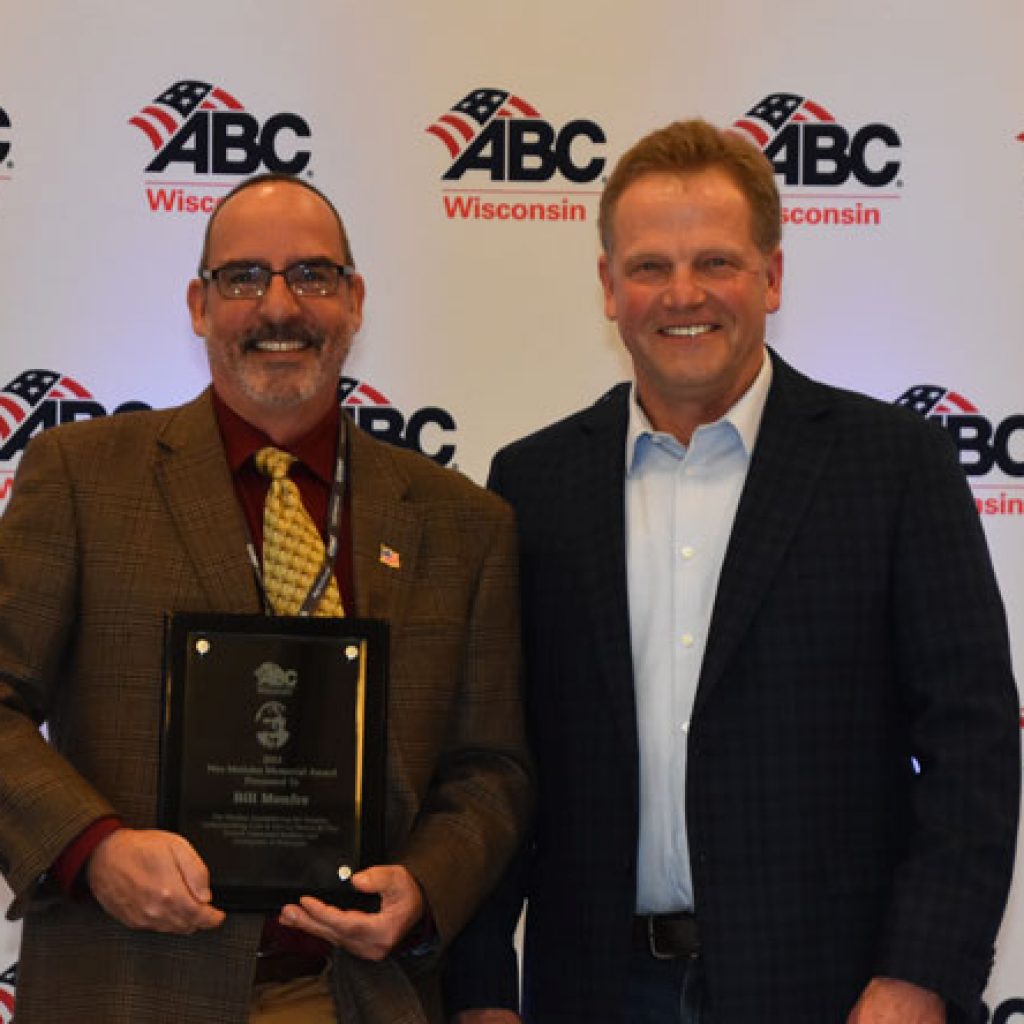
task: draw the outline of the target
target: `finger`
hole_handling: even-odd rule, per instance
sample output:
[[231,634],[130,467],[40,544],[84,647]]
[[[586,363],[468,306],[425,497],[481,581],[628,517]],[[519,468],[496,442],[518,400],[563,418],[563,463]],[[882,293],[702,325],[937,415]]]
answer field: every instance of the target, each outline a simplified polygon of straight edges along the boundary
[[212,900],[209,870],[194,848],[184,838],[171,846],[171,854],[185,887],[195,900],[203,904],[209,904]]
[[310,921],[331,931],[332,934],[341,935],[358,932],[376,919],[378,915],[371,915],[358,910],[343,910],[311,896],[300,897],[298,910]]
[[285,925],[324,939],[334,944],[342,944],[345,937],[345,930],[343,926],[337,927],[315,917],[303,906],[292,904],[283,908],[279,917],[280,922]]
[[196,930],[211,930],[220,926],[226,918],[225,912],[211,905],[205,904],[199,908],[195,924]]
[[378,914],[368,914],[358,911],[343,911],[328,905],[312,897],[301,897],[299,906],[293,905],[283,908],[281,918],[282,923],[320,937],[360,957],[376,960],[382,959],[394,945],[394,928]]

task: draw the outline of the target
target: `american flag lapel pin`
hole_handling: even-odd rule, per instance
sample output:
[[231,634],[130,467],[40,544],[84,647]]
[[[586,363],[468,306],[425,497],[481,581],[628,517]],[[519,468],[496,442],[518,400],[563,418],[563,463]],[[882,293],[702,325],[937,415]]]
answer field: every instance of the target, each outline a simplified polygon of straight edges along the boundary
[[400,568],[400,556],[398,552],[384,544],[380,544],[379,562],[385,566],[396,570]]

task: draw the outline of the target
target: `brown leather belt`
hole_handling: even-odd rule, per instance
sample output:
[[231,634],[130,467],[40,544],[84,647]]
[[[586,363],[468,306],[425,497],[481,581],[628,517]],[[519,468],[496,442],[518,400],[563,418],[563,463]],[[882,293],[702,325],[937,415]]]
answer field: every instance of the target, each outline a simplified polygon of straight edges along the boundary
[[324,969],[327,961],[325,956],[285,952],[283,953],[262,953],[257,956],[253,981],[253,985],[269,983],[281,984],[302,977],[319,975]]
[[633,918],[632,941],[634,950],[647,952],[654,958],[663,960],[695,958],[701,950],[695,915],[689,911],[668,914],[638,915]]

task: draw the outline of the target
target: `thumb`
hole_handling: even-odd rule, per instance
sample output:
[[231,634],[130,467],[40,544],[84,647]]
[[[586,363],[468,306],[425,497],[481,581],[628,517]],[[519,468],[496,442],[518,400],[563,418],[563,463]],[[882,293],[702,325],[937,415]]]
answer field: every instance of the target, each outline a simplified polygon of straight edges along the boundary
[[352,884],[358,891],[370,893],[383,891],[386,883],[386,872],[380,866],[373,866],[352,875],[350,880]]
[[182,839],[172,847],[173,857],[184,884],[194,898],[201,903],[210,903],[212,899],[212,892],[210,886],[210,878],[208,868],[191,845],[186,840]]

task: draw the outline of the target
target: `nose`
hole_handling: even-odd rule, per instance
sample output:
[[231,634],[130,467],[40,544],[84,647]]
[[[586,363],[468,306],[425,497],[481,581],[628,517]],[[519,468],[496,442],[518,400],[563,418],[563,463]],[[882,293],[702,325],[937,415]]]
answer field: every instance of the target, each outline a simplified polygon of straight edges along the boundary
[[259,301],[259,310],[263,318],[271,322],[283,322],[293,319],[301,313],[301,307],[298,299],[287,284],[282,275],[273,275],[264,294]]
[[670,308],[685,308],[698,305],[705,300],[706,294],[703,281],[693,268],[685,265],[678,265],[673,268],[671,276],[667,281],[662,298],[665,305]]

